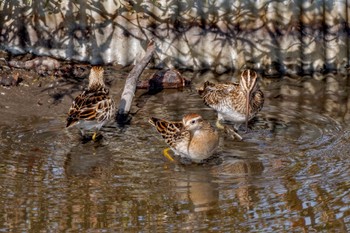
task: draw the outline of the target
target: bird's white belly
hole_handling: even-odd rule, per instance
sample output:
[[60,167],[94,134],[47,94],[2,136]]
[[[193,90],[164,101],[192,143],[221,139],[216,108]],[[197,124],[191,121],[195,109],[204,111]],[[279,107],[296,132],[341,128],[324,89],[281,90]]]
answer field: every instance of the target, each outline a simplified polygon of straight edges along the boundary
[[99,122],[99,123],[96,121],[90,121],[80,120],[77,124],[78,127],[84,130],[90,131],[88,130],[96,129],[98,130],[103,126],[104,122]]
[[176,154],[177,154],[183,157],[187,157],[188,151],[188,141],[182,141],[184,142],[180,142],[174,147],[176,148],[172,148],[175,153]]
[[219,120],[231,121],[237,123],[241,123],[245,122],[246,118],[246,115],[233,110],[230,110],[226,111],[222,111],[218,113],[219,117]]

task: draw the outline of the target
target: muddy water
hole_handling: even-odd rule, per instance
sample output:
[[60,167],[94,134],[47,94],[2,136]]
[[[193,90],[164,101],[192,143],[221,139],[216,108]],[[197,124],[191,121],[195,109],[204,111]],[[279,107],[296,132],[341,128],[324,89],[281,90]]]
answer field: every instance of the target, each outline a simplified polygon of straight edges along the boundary
[[[162,155],[165,144],[147,122],[149,115],[178,120],[187,112],[198,112],[211,122],[215,122],[215,113],[204,105],[196,93],[194,88],[206,80],[213,79],[219,81],[231,79],[227,76],[215,77],[204,74],[200,75],[186,74],[193,79],[192,87],[181,91],[167,90],[154,94],[148,94],[143,90],[138,91],[135,99],[131,124],[123,126],[113,123],[102,130],[104,138],[97,142],[82,143],[77,130],[64,129],[66,113],[73,98],[85,84],[86,80],[59,80],[52,78],[25,80],[20,86],[9,89],[0,86],[1,129],[0,142],[0,232],[47,232],[70,231],[90,232],[187,231],[247,232],[262,231],[269,232],[284,231],[288,232],[313,231],[348,231],[350,227],[350,192],[349,127],[346,123],[349,117],[349,85],[346,77],[329,75],[318,77],[271,79],[264,79],[261,85],[266,97],[265,106],[246,134],[242,130],[243,142],[235,142],[222,133],[218,157],[206,165],[183,165],[167,161]],[[107,77],[110,81],[112,94],[118,99],[122,90],[125,75],[109,68]]]

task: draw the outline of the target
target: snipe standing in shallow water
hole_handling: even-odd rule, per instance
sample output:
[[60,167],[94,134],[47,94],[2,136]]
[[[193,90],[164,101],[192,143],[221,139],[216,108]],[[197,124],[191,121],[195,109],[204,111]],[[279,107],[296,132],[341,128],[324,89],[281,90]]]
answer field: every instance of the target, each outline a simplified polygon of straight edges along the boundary
[[100,128],[111,120],[114,119],[116,110],[115,103],[113,99],[109,95],[109,91],[106,87],[104,81],[104,76],[103,78],[104,71],[103,67],[95,66],[90,71],[88,88],[75,98],[69,110],[68,115],[66,122],[66,127],[75,126],[79,128],[84,137],[85,131],[93,130],[94,132],[92,139],[95,140],[97,133],[100,129]]
[[[250,120],[263,108],[264,98],[263,92],[259,88],[257,81],[257,74],[255,71],[247,69],[242,72],[240,83],[235,83],[215,84],[207,81],[202,88],[197,91],[203,99],[205,104],[217,111],[218,117],[217,125],[222,128],[221,121],[228,121],[234,123],[235,130],[237,130],[241,124],[245,122],[247,129],[248,121]],[[242,137],[234,132],[240,141]]]
[[[209,158],[214,152],[217,148],[219,143],[219,136],[217,131],[210,123],[206,121],[199,115],[194,113],[191,113],[184,116],[181,122],[172,122],[152,117],[149,121],[163,137],[165,141],[175,153],[183,157],[189,158],[194,162],[200,162],[205,159]],[[168,157],[166,148],[163,153]]]

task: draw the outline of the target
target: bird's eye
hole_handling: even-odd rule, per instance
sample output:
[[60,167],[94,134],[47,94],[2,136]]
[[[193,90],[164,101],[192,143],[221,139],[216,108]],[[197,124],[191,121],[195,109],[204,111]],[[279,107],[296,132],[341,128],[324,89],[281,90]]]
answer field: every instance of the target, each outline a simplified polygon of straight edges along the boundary
[[195,122],[197,121],[193,120],[192,119],[191,124],[195,124]]

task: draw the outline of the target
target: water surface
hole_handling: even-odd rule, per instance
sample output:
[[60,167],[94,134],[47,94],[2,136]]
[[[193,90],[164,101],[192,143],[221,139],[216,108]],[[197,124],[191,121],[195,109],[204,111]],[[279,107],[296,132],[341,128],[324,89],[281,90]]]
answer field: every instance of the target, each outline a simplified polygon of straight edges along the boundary
[[[26,81],[20,86],[9,89],[0,86],[1,129],[0,142],[0,232],[55,232],[60,231],[103,232],[186,231],[221,232],[254,232],[347,231],[350,227],[350,196],[349,127],[347,123],[349,116],[349,85],[346,77],[341,75],[326,75],[318,77],[263,79],[261,83],[266,99],[263,110],[251,124],[248,132],[240,131],[244,139],[241,143],[233,141],[222,132],[217,158],[204,165],[171,163],[162,156],[162,150],[167,146],[147,121],[150,115],[178,121],[185,113],[196,112],[214,124],[216,115],[212,110],[204,105],[194,89],[206,80],[231,80],[230,76],[215,77],[210,74],[188,74],[193,79],[192,86],[182,90],[164,90],[155,94],[147,94],[145,90],[138,90],[134,100],[131,123],[123,126],[113,123],[102,130],[103,139],[97,142],[82,143],[78,130],[65,130],[65,116],[73,98],[87,81],[58,80],[54,78]],[[118,100],[123,87],[125,74],[109,69],[107,75],[113,96]]]

